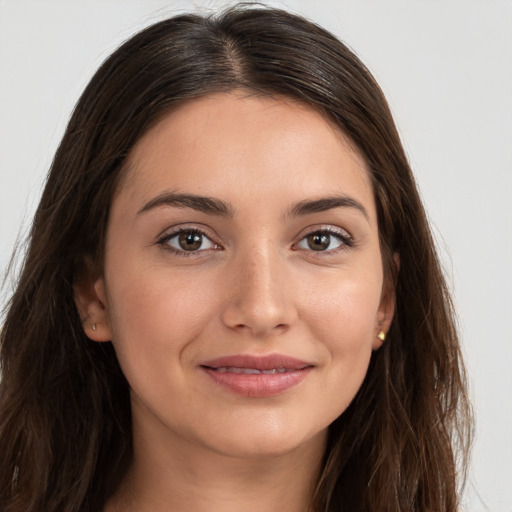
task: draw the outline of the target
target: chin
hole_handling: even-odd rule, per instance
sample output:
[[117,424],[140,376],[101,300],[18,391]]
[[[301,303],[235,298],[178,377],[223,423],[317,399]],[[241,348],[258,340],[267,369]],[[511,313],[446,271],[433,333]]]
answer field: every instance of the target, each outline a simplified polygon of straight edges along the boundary
[[288,455],[294,452],[313,449],[315,451],[321,449],[323,454],[327,437],[327,427],[316,434],[294,432],[290,429],[283,429],[271,431],[266,430],[256,431],[253,429],[244,431],[240,430],[236,433],[214,440],[211,436],[208,440],[208,446],[214,451],[228,457],[251,459],[273,458]]

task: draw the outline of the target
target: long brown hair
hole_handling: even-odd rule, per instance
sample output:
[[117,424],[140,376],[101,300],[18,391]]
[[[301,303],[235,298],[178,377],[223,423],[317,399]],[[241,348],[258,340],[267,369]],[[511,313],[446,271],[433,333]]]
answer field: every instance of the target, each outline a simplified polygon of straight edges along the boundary
[[[73,285],[87,256],[101,269],[109,207],[130,150],[150,126],[181,102],[212,93],[244,88],[263,95],[283,95],[309,104],[331,119],[353,142],[365,158],[373,185],[384,265],[396,285],[396,313],[384,347],[374,353],[364,383],[348,409],[330,426],[325,464],[310,508],[318,512],[364,511],[453,512],[458,508],[457,467],[464,468],[470,440],[470,413],[452,305],[417,188],[382,91],[360,60],[330,33],[303,18],[276,9],[236,7],[215,16],[181,15],[155,24],[131,38],[110,56],[96,73],[79,100],[53,162],[30,233],[28,249],[16,289],[8,305],[1,337],[0,436],[0,511],[5,512],[99,511],[118,486],[131,460],[131,423],[128,385],[118,365],[111,344],[94,343],[85,336],[73,299]],[[400,253],[400,272],[393,263],[392,253]]]

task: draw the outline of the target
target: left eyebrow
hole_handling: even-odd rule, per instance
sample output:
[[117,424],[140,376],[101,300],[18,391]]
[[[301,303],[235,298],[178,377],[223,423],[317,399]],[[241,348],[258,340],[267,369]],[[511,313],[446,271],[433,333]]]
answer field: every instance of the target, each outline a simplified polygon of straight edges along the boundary
[[233,216],[233,208],[228,203],[212,197],[200,196],[192,194],[186,194],[170,192],[163,192],[146,203],[137,213],[138,215],[162,206],[171,206],[181,208],[188,208],[208,214],[231,217]]
[[302,201],[293,206],[288,214],[294,217],[315,213],[327,211],[336,208],[351,208],[360,211],[369,222],[370,219],[368,213],[364,206],[357,200],[348,196],[342,195],[334,196],[312,200],[308,200]]

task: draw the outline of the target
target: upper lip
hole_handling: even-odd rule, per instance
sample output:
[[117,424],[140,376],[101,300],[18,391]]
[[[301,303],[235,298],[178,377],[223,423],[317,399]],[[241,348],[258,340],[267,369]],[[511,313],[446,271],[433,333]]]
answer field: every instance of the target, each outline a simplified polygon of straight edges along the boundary
[[298,370],[313,366],[312,364],[295,358],[279,354],[272,354],[264,356],[240,355],[227,356],[214,359],[203,362],[200,366],[212,368],[230,367],[241,368],[247,368],[261,370],[267,370],[285,368],[288,370]]

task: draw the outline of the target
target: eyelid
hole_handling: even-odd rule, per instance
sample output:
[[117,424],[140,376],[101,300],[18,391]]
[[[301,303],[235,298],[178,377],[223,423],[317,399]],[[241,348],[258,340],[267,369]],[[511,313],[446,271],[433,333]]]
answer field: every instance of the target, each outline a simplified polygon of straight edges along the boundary
[[[199,227],[196,225],[185,225],[174,226],[163,231],[157,238],[156,245],[162,246],[167,251],[182,256],[198,256],[209,251],[222,249],[222,245],[217,240],[217,236],[210,234],[210,230],[203,226]],[[199,234],[209,240],[214,246],[214,247],[192,251],[181,250],[171,246],[168,241],[177,236],[183,232],[190,232]]]
[[184,222],[169,226],[164,229],[156,236],[157,240],[184,231],[194,231],[202,233],[209,238],[213,239],[219,237],[208,226],[201,223],[191,222]]
[[[156,245],[165,246],[164,249],[174,254],[185,256],[198,256],[209,251],[223,249],[222,245],[215,234],[211,234],[211,230],[205,226],[194,224],[184,224],[166,228],[156,239]],[[315,256],[330,255],[352,248],[356,245],[353,236],[345,229],[338,226],[328,225],[314,225],[306,228],[301,232],[294,243],[292,243],[292,250],[308,252]],[[177,249],[169,245],[168,241],[183,232],[195,232],[207,238],[215,247],[204,249],[200,249],[193,251],[189,251]],[[333,249],[322,251],[318,251],[298,247],[296,246],[307,237],[317,233],[326,233],[335,237],[341,241],[340,246]]]
[[353,236],[346,230],[337,226],[327,225],[317,225],[315,226],[311,226],[302,231],[298,237],[298,240],[292,245],[295,247],[306,238],[316,233],[326,233],[337,238],[342,242],[340,246],[334,249],[323,251],[315,251],[312,249],[304,249],[300,248],[294,250],[303,250],[310,253],[314,253],[315,256],[327,255],[336,253],[340,251],[352,248],[356,245]]

